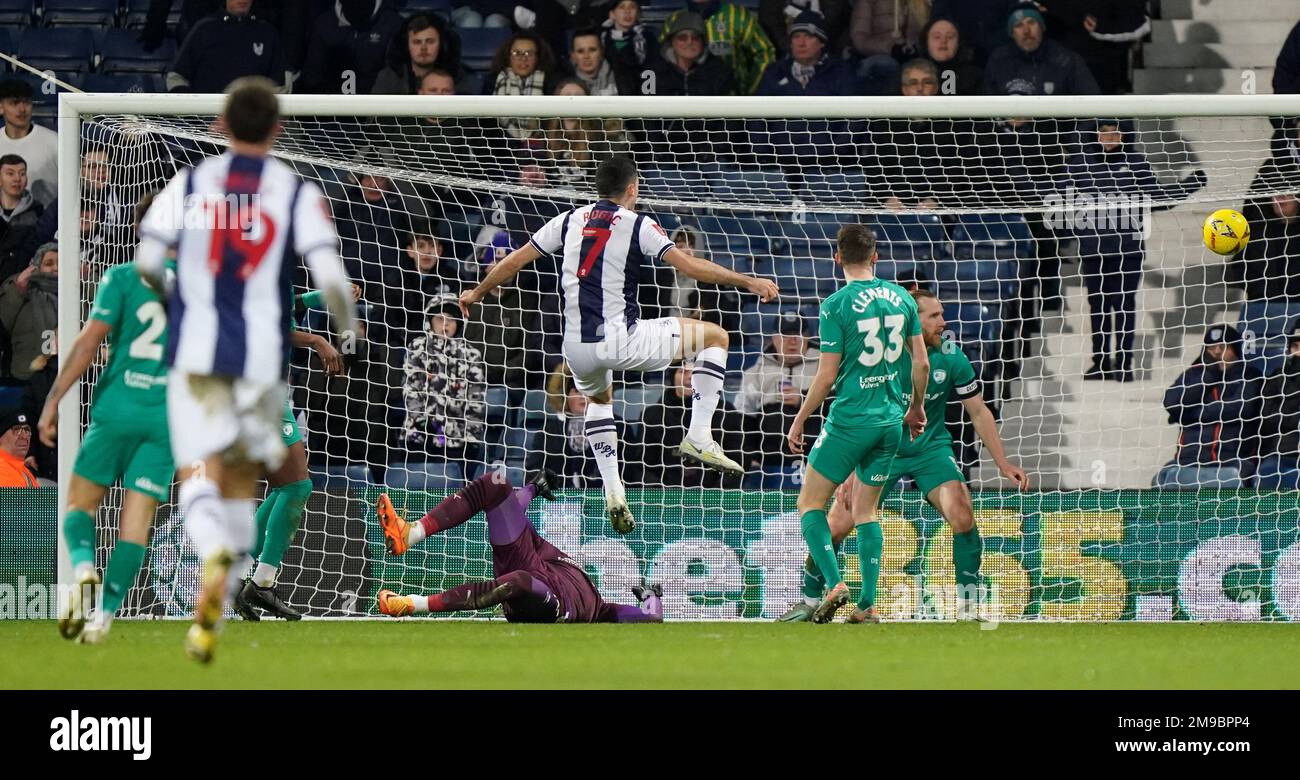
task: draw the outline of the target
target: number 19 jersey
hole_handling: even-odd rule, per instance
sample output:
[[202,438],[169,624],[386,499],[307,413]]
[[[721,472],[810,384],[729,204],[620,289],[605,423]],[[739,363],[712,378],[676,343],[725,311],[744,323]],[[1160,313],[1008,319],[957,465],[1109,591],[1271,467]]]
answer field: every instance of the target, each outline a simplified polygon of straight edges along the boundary
[[109,325],[109,359],[95,386],[92,417],[97,419],[103,416],[125,419],[155,417],[153,424],[165,428],[167,367],[164,358],[167,329],[166,310],[156,294],[142,281],[132,262],[112,267],[102,277],[90,316]]
[[898,425],[904,416],[909,400],[905,395],[901,369],[910,364],[903,359],[907,339],[920,333],[919,309],[910,294],[899,285],[880,279],[852,281],[822,302],[820,309],[820,348],[823,353],[838,353],[842,356],[835,382],[835,395],[827,422],[836,429],[873,428]]

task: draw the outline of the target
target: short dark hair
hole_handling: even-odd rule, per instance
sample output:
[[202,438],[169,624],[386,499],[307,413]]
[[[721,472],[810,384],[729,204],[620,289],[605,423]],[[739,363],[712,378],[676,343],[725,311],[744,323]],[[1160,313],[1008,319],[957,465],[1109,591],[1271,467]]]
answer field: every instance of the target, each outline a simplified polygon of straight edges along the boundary
[[8,165],[21,165],[26,166],[27,164],[25,159],[19,155],[10,153],[0,156],[0,167]]
[[406,245],[412,245],[422,238],[426,238],[435,243],[439,240],[433,225],[430,221],[420,219],[414,221],[406,238]]
[[860,224],[842,225],[837,236],[837,251],[840,261],[844,265],[858,265],[870,262],[875,253],[876,245],[876,238],[867,226]]
[[573,33],[570,45],[571,50],[578,37],[596,37],[599,44],[602,35],[601,30],[595,27],[585,27],[577,30]]
[[32,85],[28,82],[24,80],[13,77],[0,80],[0,100],[8,99],[33,100],[34,92]]
[[422,76],[420,78],[420,82],[422,83],[424,79],[430,76],[437,76],[450,79],[454,82],[455,80],[455,76],[442,67],[435,66],[429,70]]
[[234,139],[248,143],[261,143],[270,139],[272,132],[279,120],[278,102],[273,83],[264,77],[243,77],[232,82],[227,91],[224,114],[228,130]]
[[134,208],[134,228],[138,232],[143,221],[157,194],[156,192],[152,191],[143,194],[137,202]]
[[918,57],[904,63],[900,69],[900,74],[915,70],[923,71],[938,80],[939,76],[939,71],[934,62],[927,58],[923,57]]
[[595,174],[595,184],[598,196],[602,198],[610,198],[620,196],[637,178],[637,167],[631,158],[623,155],[617,155],[606,159],[598,167]]

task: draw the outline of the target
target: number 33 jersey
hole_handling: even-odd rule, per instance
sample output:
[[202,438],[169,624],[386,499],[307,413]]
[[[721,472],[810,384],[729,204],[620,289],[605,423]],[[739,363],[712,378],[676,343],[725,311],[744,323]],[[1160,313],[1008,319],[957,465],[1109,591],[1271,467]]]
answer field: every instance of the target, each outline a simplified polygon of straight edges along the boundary
[[273,158],[257,158],[228,152],[178,174],[154,201],[141,227],[142,239],[152,239],[175,248],[177,263],[175,290],[169,308],[170,330],[166,350],[168,365],[188,374],[227,376],[269,385],[283,380],[289,356],[293,277],[299,255],[307,261],[316,287],[324,289],[341,280],[337,234],[326,202],[316,185],[302,180],[286,165]]
[[921,333],[918,309],[913,297],[897,284],[879,279],[852,281],[821,303],[819,333],[821,353],[841,353],[841,360],[835,382],[835,396],[827,422],[839,428],[871,428],[898,424],[903,418],[909,400],[904,394],[905,381],[901,370],[911,364],[904,360],[905,345],[909,338]]

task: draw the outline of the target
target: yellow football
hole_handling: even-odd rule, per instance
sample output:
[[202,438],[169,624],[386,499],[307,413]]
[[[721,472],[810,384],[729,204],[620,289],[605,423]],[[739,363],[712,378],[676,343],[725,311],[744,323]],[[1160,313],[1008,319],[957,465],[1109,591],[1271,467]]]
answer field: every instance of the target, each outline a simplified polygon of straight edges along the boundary
[[1248,222],[1240,212],[1232,209],[1219,209],[1212,213],[1205,221],[1203,229],[1203,239],[1206,247],[1219,255],[1232,255],[1245,248],[1250,238],[1250,227]]

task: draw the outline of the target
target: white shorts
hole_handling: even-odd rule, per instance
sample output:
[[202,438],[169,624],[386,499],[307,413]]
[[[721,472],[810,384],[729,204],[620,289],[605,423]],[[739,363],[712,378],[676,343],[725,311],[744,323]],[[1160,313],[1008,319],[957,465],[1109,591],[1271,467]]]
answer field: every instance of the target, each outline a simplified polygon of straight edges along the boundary
[[564,358],[574,378],[576,389],[585,396],[593,396],[610,387],[614,370],[627,371],[656,371],[664,369],[676,359],[681,345],[681,322],[675,317],[663,318],[637,321],[629,333],[594,343],[566,342],[563,348]]
[[195,375],[173,369],[168,376],[168,418],[173,455],[177,468],[185,468],[214,455],[226,453],[250,462],[264,464],[268,470],[274,470],[282,463],[287,452],[282,439],[280,427],[286,394],[282,383],[268,385],[241,378]]

